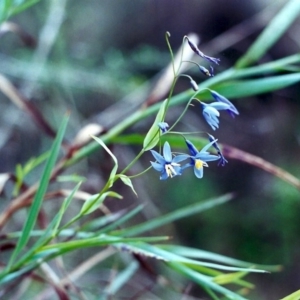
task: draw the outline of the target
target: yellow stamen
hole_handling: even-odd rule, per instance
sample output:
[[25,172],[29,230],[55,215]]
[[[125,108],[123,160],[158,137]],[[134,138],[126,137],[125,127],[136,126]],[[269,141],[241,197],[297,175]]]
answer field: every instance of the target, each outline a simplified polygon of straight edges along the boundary
[[195,161],[195,165],[196,169],[200,169],[204,166],[207,167],[208,166],[207,163],[199,159],[196,159]]

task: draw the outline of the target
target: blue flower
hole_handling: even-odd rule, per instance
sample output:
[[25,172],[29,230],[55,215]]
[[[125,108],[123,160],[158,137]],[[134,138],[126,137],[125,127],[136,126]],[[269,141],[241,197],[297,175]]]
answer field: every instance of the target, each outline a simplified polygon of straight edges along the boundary
[[165,142],[163,148],[163,156],[157,152],[153,150],[150,150],[152,154],[156,160],[156,162],[151,162],[153,168],[157,171],[161,173],[160,180],[165,180],[169,177],[173,177],[182,174],[182,169],[179,163],[180,162],[186,159],[188,157],[185,155],[180,155],[173,157],[172,158],[172,154],[170,146],[168,142]]
[[219,120],[218,118],[220,115],[219,111],[222,110],[230,110],[230,105],[225,103],[217,102],[215,102],[208,104],[201,102],[201,103],[203,110],[203,115],[206,121],[212,128],[214,130],[219,127]]
[[194,169],[194,173],[197,178],[202,178],[203,176],[203,167],[208,167],[207,161],[214,161],[219,159],[219,156],[214,155],[210,154],[207,150],[208,149],[217,141],[215,140],[214,140],[208,144],[200,151],[198,151],[196,147],[188,140],[186,140],[186,143],[191,155],[187,155],[187,157],[189,157],[191,161],[182,167],[182,171],[183,170],[188,167],[193,167]]
[[239,115],[239,113],[235,106],[231,103],[228,99],[216,92],[211,90],[211,93],[213,97],[215,100],[229,105],[230,108],[227,110],[229,114],[233,117],[235,117],[235,115],[233,114]]
[[192,41],[191,42],[187,36],[186,36],[188,43],[190,47],[196,54],[205,59],[218,65],[220,61],[220,59],[218,58],[211,57],[206,55],[198,49],[198,48]]
[[229,162],[227,161],[222,153],[220,148],[216,140],[212,135],[208,134],[209,137],[209,141],[214,143],[211,145],[216,149],[219,156],[219,160],[218,165],[225,166],[226,162],[227,163]]
[[162,133],[168,132],[167,131],[169,127],[168,123],[164,122],[160,122],[157,124],[160,129],[161,129]]
[[214,71],[212,66],[210,66],[210,71],[208,70],[204,67],[200,65],[198,65],[199,68],[201,72],[205,75],[209,77],[213,77],[214,75]]

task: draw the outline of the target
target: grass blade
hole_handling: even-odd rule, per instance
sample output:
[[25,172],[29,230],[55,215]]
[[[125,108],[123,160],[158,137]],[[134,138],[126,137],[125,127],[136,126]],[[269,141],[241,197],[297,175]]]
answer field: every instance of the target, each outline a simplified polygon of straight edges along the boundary
[[240,69],[245,67],[254,63],[262,57],[279,39],[287,30],[297,17],[300,12],[300,0],[290,0],[283,8],[273,19],[249,49],[244,56],[239,59],[235,67]]
[[132,227],[127,229],[117,231],[113,233],[119,235],[124,236],[128,236],[137,235],[144,232],[152,230],[156,228],[183,218],[212,208],[218,205],[225,203],[233,198],[233,194],[229,193],[231,194],[226,194],[220,197],[209,200],[202,203],[198,203],[182,208],[170,213],[165,215]]
[[273,76],[265,78],[249,80],[234,81],[230,81],[225,83],[221,83],[221,84],[214,87],[217,91],[219,93],[229,98],[234,98],[245,97],[270,92],[287,87],[296,83],[300,81],[300,73],[296,73],[294,74],[290,74],[277,76]]
[[15,249],[11,256],[11,257],[7,266],[8,271],[12,266],[16,257],[20,254],[21,250],[25,247],[30,237],[31,232],[36,222],[39,211],[50,180],[52,170],[54,166],[58,156],[60,148],[66,128],[69,117],[70,116],[66,115],[63,120],[57,135],[55,139],[51,148],[50,155],[46,163],[37,192],[36,193],[29,211],[27,219],[22,230],[22,234],[18,241]]

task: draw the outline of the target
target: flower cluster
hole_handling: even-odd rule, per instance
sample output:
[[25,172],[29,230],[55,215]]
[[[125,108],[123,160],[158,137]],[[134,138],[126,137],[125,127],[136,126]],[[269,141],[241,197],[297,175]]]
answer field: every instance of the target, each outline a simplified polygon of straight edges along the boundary
[[[183,153],[176,154],[172,152],[169,144],[166,140],[163,147],[163,155],[154,150],[150,150],[156,162],[151,162],[153,168],[160,173],[160,179],[165,180],[182,174],[185,169],[192,168],[196,177],[201,178],[203,177],[204,167],[208,167],[208,162],[218,160],[218,165],[224,166],[228,162],[224,156],[216,140],[211,134],[207,133],[209,139],[209,143],[203,147],[199,152],[192,142],[186,139],[185,141],[189,154]],[[214,130],[219,129],[219,123],[220,111],[227,111],[231,117],[235,117],[235,115],[239,115],[239,113],[235,106],[225,97],[213,90],[206,88],[210,92],[214,102],[209,103],[203,102],[194,97],[190,100],[195,100],[199,101],[202,109],[202,113],[204,118],[210,127]],[[199,50],[197,46],[185,35],[184,40],[187,40],[188,44],[193,52],[205,60],[218,65],[221,59],[208,56]],[[197,65],[202,73],[209,77],[214,77],[214,71],[212,66],[210,66],[210,71],[204,67],[192,61],[186,61]],[[157,125],[159,126],[161,134],[168,134],[173,132],[169,131],[169,123],[164,122],[159,122]],[[178,76],[189,77],[191,86],[196,93],[196,95],[202,91],[198,91],[198,84],[188,75],[182,74]],[[212,146],[217,154],[213,154],[208,151]]]
[[[160,179],[165,180],[171,177],[171,178],[178,175],[182,175],[183,170],[192,167],[197,178],[203,178],[203,167],[208,167],[207,162],[211,161],[220,160],[221,164],[226,160],[222,154],[214,155],[207,151],[211,146],[216,145],[217,148],[220,149],[215,138],[210,143],[205,146],[202,150],[198,151],[191,141],[185,140],[188,149],[191,154],[180,154],[176,156],[172,154],[170,146],[168,142],[165,142],[163,148],[163,156],[154,150],[150,150],[152,154],[156,160],[156,162],[151,162],[153,168],[161,174]],[[183,161],[188,160],[190,161],[182,166],[178,163]]]

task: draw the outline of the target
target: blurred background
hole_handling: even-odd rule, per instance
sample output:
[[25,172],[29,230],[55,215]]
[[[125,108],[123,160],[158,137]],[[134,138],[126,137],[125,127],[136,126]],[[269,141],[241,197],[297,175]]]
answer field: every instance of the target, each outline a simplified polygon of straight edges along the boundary
[[[23,39],[10,31],[0,37],[0,69],[41,112],[53,128],[57,129],[65,112],[70,110],[71,116],[66,139],[72,140],[78,131],[86,124],[93,123],[109,128],[123,118],[122,102],[133,107],[146,99],[157,76],[171,60],[164,37],[167,30],[172,34],[170,39],[174,52],[181,46],[183,36],[193,32],[200,36],[199,48],[207,54],[221,59],[221,64],[215,68],[216,74],[231,67],[246,50],[286,1],[262,0],[233,0],[145,1],[97,0],[81,1],[52,0],[41,2],[10,20],[19,26],[24,35]],[[300,195],[298,190],[262,170],[238,161],[230,160],[226,167],[217,167],[215,163],[205,170],[205,177],[201,180],[196,179],[191,172],[183,177],[161,182],[157,173],[152,170],[142,177],[133,182],[139,195],[138,199],[125,187],[119,186],[125,196],[123,201],[109,200],[106,206],[114,210],[147,202],[143,218],[148,218],[172,211],[178,208],[229,192],[236,192],[236,198],[228,203],[193,217],[188,218],[163,229],[163,233],[172,235],[175,243],[202,249],[260,264],[281,264],[283,268],[282,272],[269,274],[253,274],[248,277],[257,286],[248,296],[252,299],[279,299],[300,288],[300,217]],[[221,117],[221,127],[215,134],[219,141],[256,155],[284,169],[299,178],[299,136],[300,121],[299,84],[286,89],[254,97],[233,100],[241,114],[234,121],[225,115]],[[0,172],[14,172],[16,164],[23,164],[31,157],[39,155],[48,149],[52,140],[43,133],[28,114],[14,105],[4,95],[0,94],[1,107],[0,124]],[[99,191],[110,165],[103,158],[103,154],[95,153],[69,170],[87,178],[83,189],[93,193]],[[272,61],[299,52],[299,40],[300,20],[298,20],[260,62]],[[190,131],[210,130],[197,109],[189,109],[182,125]],[[124,167],[131,160],[140,148],[117,145],[112,148]],[[146,122],[135,125],[129,132],[146,132],[154,118],[149,118]],[[148,167],[152,156],[146,154],[132,172],[138,172]],[[189,88],[188,81],[181,80],[175,91],[180,92]],[[206,79],[191,68],[190,73],[198,83]],[[37,180],[37,174],[29,174],[28,184]],[[6,204],[3,198],[0,208]],[[195,286],[194,294],[200,293]],[[174,115],[181,109],[175,108]],[[14,218],[16,227],[19,221]]]

